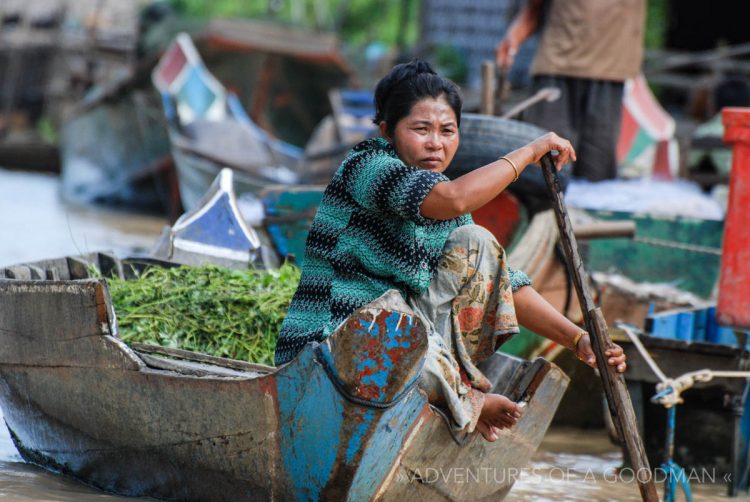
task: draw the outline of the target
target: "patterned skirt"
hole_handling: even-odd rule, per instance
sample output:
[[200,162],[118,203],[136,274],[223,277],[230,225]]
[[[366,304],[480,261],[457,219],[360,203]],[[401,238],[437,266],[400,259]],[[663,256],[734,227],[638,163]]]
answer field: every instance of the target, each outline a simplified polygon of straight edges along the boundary
[[446,242],[436,273],[428,289],[418,296],[409,298],[408,303],[426,326],[429,336],[429,349],[419,384],[431,403],[448,409],[457,429],[472,432],[476,426],[484,401],[484,396],[491,388],[491,383],[475,365],[493,354],[499,346],[519,331],[515,313],[511,284],[504,250],[489,231],[478,225],[464,225],[453,231]]

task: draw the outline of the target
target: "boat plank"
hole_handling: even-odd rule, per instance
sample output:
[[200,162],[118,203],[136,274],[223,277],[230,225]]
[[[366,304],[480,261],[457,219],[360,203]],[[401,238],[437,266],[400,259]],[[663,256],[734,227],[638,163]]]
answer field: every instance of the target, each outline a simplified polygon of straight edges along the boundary
[[7,342],[0,353],[0,364],[32,366],[95,366],[139,370],[143,363],[116,338],[110,336],[109,311],[111,304],[103,280],[89,280],[73,282],[55,281],[28,281],[0,280],[0,302],[4,304],[0,312],[0,327],[6,334]]
[[454,441],[445,423],[436,412],[432,411],[420,421],[414,436],[404,450],[397,473],[382,492],[382,501],[425,500],[478,500],[485,499],[500,500],[509,492],[541,441],[562,397],[561,389],[567,388],[569,378],[558,368],[551,364],[532,397],[524,414],[513,429],[501,429],[497,443],[488,443],[476,434],[471,435],[466,443],[461,445]]

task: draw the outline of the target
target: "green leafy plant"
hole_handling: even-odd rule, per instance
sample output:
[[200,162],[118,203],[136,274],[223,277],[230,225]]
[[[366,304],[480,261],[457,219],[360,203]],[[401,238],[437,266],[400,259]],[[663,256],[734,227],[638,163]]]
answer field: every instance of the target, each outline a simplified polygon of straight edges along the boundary
[[292,265],[286,264],[278,269],[269,271],[251,270],[233,270],[211,265],[197,267],[149,268],[137,279],[108,278],[109,289],[118,320],[120,336],[126,343],[139,342],[194,351],[216,356],[272,365],[279,330],[299,281],[300,271]]

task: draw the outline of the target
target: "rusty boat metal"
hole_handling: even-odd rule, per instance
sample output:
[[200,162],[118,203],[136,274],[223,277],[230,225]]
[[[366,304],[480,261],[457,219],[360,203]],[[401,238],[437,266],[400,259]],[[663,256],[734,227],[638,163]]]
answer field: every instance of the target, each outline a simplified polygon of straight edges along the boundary
[[525,413],[514,428],[501,431],[498,442],[488,443],[477,434],[461,435],[448,428],[446,415],[429,403],[416,384],[428,347],[425,330],[403,301],[398,308],[386,308],[382,298],[358,310],[325,342],[307,345],[292,362],[276,368],[169,348],[125,343],[119,338],[117,320],[105,279],[89,277],[91,263],[105,274],[129,274],[135,264],[101,252],[4,268],[0,268],[0,404],[13,441],[24,459],[112,493],[177,500],[226,501],[253,500],[414,500],[498,500],[505,495],[542,440],[569,380],[559,368],[541,358],[531,362],[497,353],[484,364],[484,371],[495,384],[495,391],[527,404]]

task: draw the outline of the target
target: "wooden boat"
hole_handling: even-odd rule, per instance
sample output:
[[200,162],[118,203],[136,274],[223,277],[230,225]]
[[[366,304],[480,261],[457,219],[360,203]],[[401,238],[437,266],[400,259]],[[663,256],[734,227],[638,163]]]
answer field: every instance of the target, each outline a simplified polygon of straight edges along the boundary
[[94,264],[105,274],[128,274],[137,265],[102,253],[83,257],[58,259],[0,269],[0,340],[0,402],[13,442],[26,460],[117,494],[180,500],[222,501],[251,500],[404,500],[502,499],[541,441],[569,379],[555,366],[541,359],[530,362],[496,353],[485,366],[485,373],[496,383],[495,391],[528,404],[524,415],[513,429],[502,431],[498,442],[488,443],[476,434],[463,436],[450,432],[444,413],[429,404],[415,385],[428,346],[425,331],[403,302],[397,309],[388,309],[378,300],[358,311],[322,344],[309,344],[290,364],[275,368],[166,348],[140,345],[129,347],[118,336],[117,316],[104,279],[88,277],[89,265]]
[[721,246],[724,229],[724,221],[633,213],[590,210],[589,214],[601,219],[630,219],[636,223],[636,238],[631,240],[601,239],[591,243],[585,253],[589,269],[596,271],[606,271],[615,270],[636,282],[670,283],[703,299],[710,299],[717,286],[720,269]]
[[[180,213],[180,194],[171,157],[169,130],[160,109],[162,100],[150,83],[150,76],[160,53],[167,49],[175,32],[167,26],[157,26],[140,40],[148,53],[128,71],[94,88],[76,107],[62,129],[61,152],[64,196],[73,201],[103,203],[167,212],[175,219]],[[187,22],[198,48],[194,50],[203,54],[210,71],[235,92],[226,102],[232,116],[241,121],[247,117],[246,108],[253,114],[254,134],[278,156],[270,166],[283,165],[291,169],[301,156],[302,149],[272,137],[267,132],[301,143],[311,134],[314,127],[329,111],[326,98],[328,89],[347,84],[349,77],[349,70],[337,48],[335,37],[329,34],[309,33],[275,23],[233,19],[212,19]],[[186,210],[192,208],[219,172],[210,161],[195,160],[189,148],[200,125],[195,125],[182,139],[188,150],[179,152],[196,166],[194,177],[204,182],[189,198],[193,205],[185,205]],[[234,149],[244,160],[256,158],[257,151],[248,147]],[[269,183],[262,177],[254,176],[247,180],[250,186]],[[223,159],[223,150],[214,148],[208,151],[216,153]],[[213,171],[201,178],[199,174],[209,167]],[[208,95],[198,92],[199,101]],[[276,183],[288,181],[271,177]],[[264,130],[254,124],[260,122]]]
[[274,21],[251,19],[206,18],[192,19],[186,23],[166,22],[150,31],[144,41],[152,54],[164,54],[180,31],[185,32],[194,43],[209,72],[227,89],[237,96],[242,107],[259,127],[271,137],[293,145],[302,146],[310,137],[314,129],[331,111],[328,95],[329,90],[347,86],[354,75],[340,49],[340,41],[334,33],[318,30],[313,31]]
[[116,79],[103,86],[96,87],[77,107],[62,128],[60,143],[62,194],[67,200],[82,203],[100,203],[163,212],[174,212],[176,201],[173,172],[169,148],[169,142],[163,117],[158,113],[159,97],[148,85],[147,73],[142,71]]
[[[685,402],[678,405],[674,444],[674,460],[685,469],[714,474],[718,482],[726,482],[729,494],[735,496],[742,490],[747,491],[750,472],[750,386],[747,379],[727,379],[717,378],[707,382],[699,382],[681,395]],[[718,340],[726,343],[671,339],[640,332],[637,337],[662,371],[670,378],[676,378],[689,372],[709,369],[717,371],[747,371],[750,367],[750,352],[726,340]],[[647,455],[652,466],[659,466],[666,459],[667,411],[663,406],[649,401],[656,393],[656,385],[660,380],[628,337],[621,332],[613,331],[613,339],[623,347],[629,360],[625,377],[641,430]]]
[[227,91],[221,83],[208,71],[189,36],[183,32],[175,40],[162,57],[152,73],[154,84],[163,97],[170,141],[178,177],[183,208],[193,210],[222,168],[231,167],[235,172],[237,194],[250,193],[257,194],[266,186],[280,183],[295,184],[299,177],[289,166],[294,167],[301,157],[301,150],[277,140],[273,140],[249,118],[236,97]]
[[[152,76],[154,84],[163,97],[173,157],[176,165],[183,205],[187,210],[195,208],[200,197],[223,167],[231,167],[235,172],[235,187],[238,195],[249,193],[257,195],[267,186],[278,184],[294,185],[300,182],[305,164],[312,162],[328,166],[348,150],[339,143],[307,154],[299,147],[274,137],[250,117],[239,97],[225,87],[205,65],[192,40],[185,32],[177,36],[154,69]],[[293,41],[291,34],[277,28],[269,32],[269,26],[250,24],[247,30],[258,30],[273,39],[287,37],[292,43],[275,47],[257,36],[242,37],[236,25],[224,23],[213,27],[221,34],[228,29],[236,47],[246,52],[247,59],[284,58],[286,71],[299,65],[306,70],[305,75],[317,74],[320,80],[300,93],[305,95],[304,100],[289,93],[284,95],[283,102],[295,101],[295,113],[309,112],[319,120],[321,103],[312,103],[315,95],[326,96],[326,85],[343,82],[345,69],[325,37],[321,36]],[[261,79],[253,99],[251,111],[267,128],[274,129],[268,115],[279,115],[280,109],[259,116],[263,104],[258,100],[270,93],[268,85],[271,80],[291,77],[264,62],[259,75],[250,80]],[[221,38],[208,38],[222,47]]]
[[257,264],[262,266],[268,263],[261,247],[260,238],[253,228],[247,225],[240,212],[233,188],[233,171],[224,167],[200,200],[197,208],[184,214],[172,225],[165,227],[151,252],[153,257],[177,263],[189,265],[199,265],[207,261],[221,266],[233,268],[249,268]]

